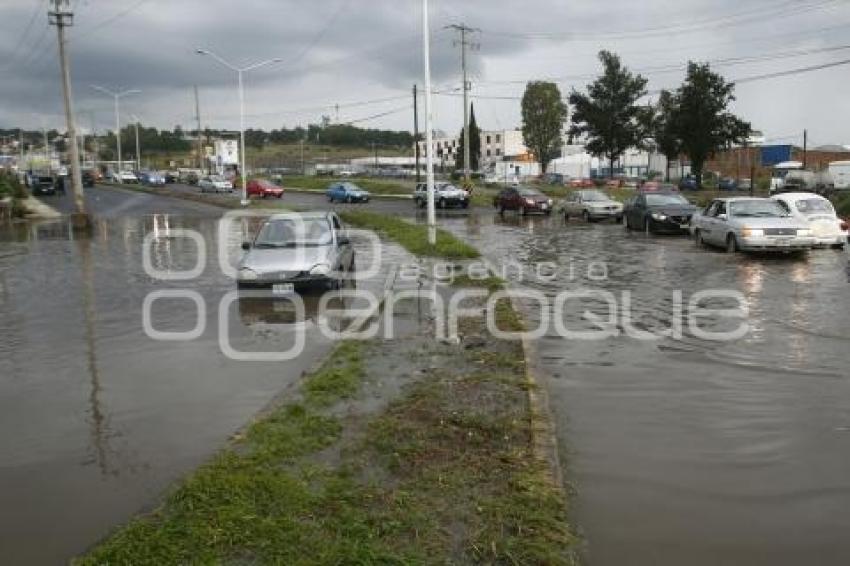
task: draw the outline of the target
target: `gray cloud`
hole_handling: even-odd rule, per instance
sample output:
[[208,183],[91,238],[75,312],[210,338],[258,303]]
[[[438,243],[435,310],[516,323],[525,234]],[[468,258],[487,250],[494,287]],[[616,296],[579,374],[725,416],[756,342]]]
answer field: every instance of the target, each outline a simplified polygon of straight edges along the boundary
[[[194,54],[195,47],[209,47],[239,65],[279,55],[285,63],[247,75],[249,121],[253,126],[274,127],[315,121],[323,114],[336,115],[335,104],[341,104],[340,121],[353,120],[399,108],[414,82],[422,84],[420,0],[161,0],[76,3],[77,23],[70,33],[76,109],[94,112],[98,128],[112,127],[111,101],[88,88],[90,84],[141,89],[144,93],[125,102],[127,113],[136,112],[145,122],[165,127],[192,125],[192,84],[200,87],[205,125],[232,128],[238,124],[235,75],[211,60]],[[684,64],[687,59],[711,60],[841,44],[850,24],[846,3],[813,0],[803,3],[764,0],[750,4],[728,0],[678,2],[621,0],[570,2],[555,0],[432,0],[432,67],[435,86],[446,89],[459,87],[459,51],[445,25],[462,21],[483,31],[473,37],[481,49],[470,54],[470,67],[475,87],[477,115],[485,127],[512,127],[519,124],[519,102],[500,99],[521,96],[523,85],[505,81],[562,76],[561,89],[580,88],[588,81],[574,77],[597,72],[596,52],[602,47],[617,51],[636,70]],[[0,125],[62,126],[55,31],[46,27],[46,15],[39,14],[31,29],[25,29],[38,1],[18,1],[0,8]],[[738,112],[771,135],[782,136],[808,127],[818,142],[850,142],[850,120],[840,93],[846,89],[847,68],[739,86]],[[717,67],[729,77],[741,77],[847,58],[850,50]],[[460,126],[461,103],[456,97],[435,96],[436,126],[452,131]],[[682,79],[682,71],[647,71],[651,88],[674,87]],[[381,127],[411,128],[411,113],[399,112],[368,124]],[[346,106],[350,102],[396,97],[400,99],[360,106]]]

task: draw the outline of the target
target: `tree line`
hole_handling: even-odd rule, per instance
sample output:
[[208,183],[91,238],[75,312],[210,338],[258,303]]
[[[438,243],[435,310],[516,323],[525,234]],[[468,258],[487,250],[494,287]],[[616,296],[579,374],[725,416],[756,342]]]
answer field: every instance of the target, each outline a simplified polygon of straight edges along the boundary
[[735,85],[711,70],[708,64],[689,62],[685,79],[679,89],[661,91],[655,104],[641,104],[640,100],[648,95],[646,78],[627,69],[616,54],[601,50],[599,56],[603,73],[582,92],[573,89],[565,103],[557,84],[543,81],[532,82],[527,85],[522,101],[523,134],[526,145],[539,161],[544,172],[549,162],[560,155],[563,142],[563,128],[569,116],[568,136],[570,140],[581,141],[592,155],[608,159],[611,165],[609,173],[613,177],[613,165],[629,148],[656,149],[671,162],[685,155],[689,160],[700,187],[705,162],[722,149],[745,142],[751,134],[751,125],[730,112],[729,105],[735,100],[734,91]]

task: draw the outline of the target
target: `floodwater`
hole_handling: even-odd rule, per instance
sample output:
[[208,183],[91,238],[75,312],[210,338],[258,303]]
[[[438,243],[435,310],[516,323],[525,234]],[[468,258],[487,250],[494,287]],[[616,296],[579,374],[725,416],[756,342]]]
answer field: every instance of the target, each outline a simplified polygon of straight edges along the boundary
[[[278,395],[286,395],[298,378],[329,350],[331,343],[316,330],[318,296],[306,297],[304,318],[297,317],[289,301],[236,300],[224,308],[228,345],[237,352],[284,352],[294,345],[298,328],[305,330],[305,351],[290,361],[238,361],[225,356],[219,341],[220,304],[236,286],[219,268],[216,214],[186,206],[186,215],[147,214],[153,210],[182,208],[144,196],[124,197],[103,193],[103,202],[116,198],[90,238],[77,239],[66,224],[18,224],[0,229],[0,547],[4,564],[53,564],[67,562],[139,511],[154,506],[167,487],[223,446],[228,438]],[[168,230],[192,229],[201,235],[208,254],[200,275],[189,281],[160,281],[144,271],[142,251],[145,235],[154,234],[150,256],[153,267],[175,271],[191,270],[198,258],[198,245],[190,239],[166,237]],[[198,337],[179,341],[152,339],[143,328],[143,307],[150,292],[183,291],[184,297],[161,297],[150,304],[150,324],[156,332],[190,333],[197,328]],[[359,288],[381,291],[388,267],[404,255],[390,244],[383,249],[381,268],[373,278],[359,283]],[[244,226],[238,223],[227,233],[225,258],[237,257]],[[359,268],[370,263],[369,251],[356,241]],[[143,204],[143,213],[131,217],[127,197]]]
[[[594,289],[613,292],[621,310],[626,310],[622,291],[631,291],[632,322],[636,329],[660,333],[675,321],[674,294],[680,290],[686,302],[698,292],[712,289],[740,291],[748,308],[749,333],[726,343],[698,336],[686,325],[680,336],[641,340],[620,334],[593,341],[562,338],[553,323],[537,346],[570,482],[576,486],[572,520],[582,528],[590,565],[850,564],[850,285],[847,253],[833,250],[814,251],[802,259],[737,256],[697,248],[688,238],[628,235],[620,225],[568,223],[560,219],[483,216],[445,222],[444,226],[474,241],[497,266],[508,259],[526,268],[521,287],[542,292],[552,304],[561,290]],[[561,312],[567,329],[597,329],[592,316],[607,316],[597,301],[569,302]],[[542,281],[529,275],[539,262],[554,262],[564,270],[556,281]],[[742,321],[710,316],[702,325],[707,330],[732,329]],[[525,303],[532,327],[541,320],[541,308]],[[507,275],[516,282],[521,278],[515,266]]]

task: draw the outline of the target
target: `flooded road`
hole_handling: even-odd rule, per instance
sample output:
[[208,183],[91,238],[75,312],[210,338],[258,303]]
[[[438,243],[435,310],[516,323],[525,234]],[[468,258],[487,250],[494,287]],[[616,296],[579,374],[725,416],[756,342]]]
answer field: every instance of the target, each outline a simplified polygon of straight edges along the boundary
[[[536,344],[570,479],[577,485],[573,519],[586,536],[588,562],[592,565],[801,564],[850,565],[850,325],[848,255],[834,250],[816,251],[801,259],[736,256],[698,248],[686,238],[628,235],[620,225],[564,223],[562,219],[499,217],[494,214],[444,221],[443,225],[479,246],[494,264],[512,260],[527,268],[544,261],[573,267],[556,281],[544,282],[525,274],[522,286],[542,292],[552,300],[562,290],[597,289],[615,293],[631,290],[633,321],[637,329],[659,332],[671,326],[675,291],[687,298],[710,288],[742,292],[749,310],[750,333],[726,344],[698,338],[686,329],[681,337],[644,341],[621,335],[594,341],[565,340],[552,329]],[[563,318],[570,328],[592,328],[586,309],[602,316],[599,306],[568,303]],[[608,275],[600,282],[587,276],[590,262],[604,263]],[[540,321],[540,310],[528,307],[531,327]],[[519,272],[512,268],[508,276],[517,281]]]
[[[76,239],[66,224],[20,224],[0,230],[0,546],[5,564],[54,564],[66,562],[140,510],[154,505],[167,487],[224,445],[228,437],[277,396],[284,395],[302,374],[321,359],[332,344],[316,330],[318,296],[307,297],[305,319],[306,347],[303,354],[288,362],[236,361],[224,355],[219,342],[219,304],[236,286],[219,268],[217,231],[220,209],[143,195],[125,196],[109,191],[87,190],[91,205],[101,217],[92,238]],[[281,352],[293,345],[296,318],[286,301],[236,301],[227,307],[227,335],[230,346],[239,352]],[[205,323],[198,338],[182,341],[153,340],[143,329],[143,304],[152,291],[191,290],[206,310]],[[198,305],[191,297],[163,297],[150,304],[150,324],[158,332],[191,332],[199,322]],[[142,267],[143,237],[154,232],[150,260],[157,269],[188,270],[196,264],[199,249],[190,239],[167,238],[168,231],[180,228],[197,231],[207,248],[207,259],[200,276],[190,281],[163,281],[151,278]],[[362,289],[381,290],[388,267],[402,252],[388,245],[380,274],[358,285]],[[241,224],[228,237],[226,257],[238,257]],[[367,265],[370,259],[361,255],[357,265]]]

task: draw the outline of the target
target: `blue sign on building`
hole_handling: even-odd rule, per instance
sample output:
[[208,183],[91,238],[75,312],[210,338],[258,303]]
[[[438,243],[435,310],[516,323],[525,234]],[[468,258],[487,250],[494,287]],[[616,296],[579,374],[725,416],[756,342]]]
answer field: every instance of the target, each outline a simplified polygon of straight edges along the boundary
[[761,165],[767,167],[775,165],[784,162],[791,161],[793,145],[771,145],[769,146],[762,146],[761,151]]

